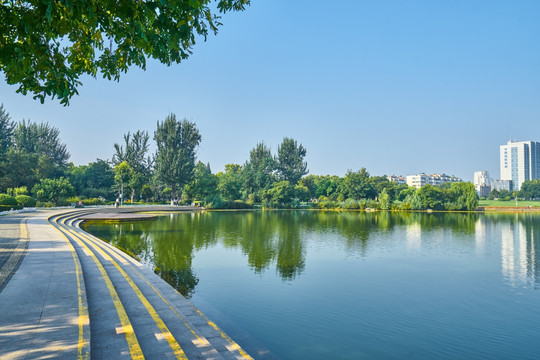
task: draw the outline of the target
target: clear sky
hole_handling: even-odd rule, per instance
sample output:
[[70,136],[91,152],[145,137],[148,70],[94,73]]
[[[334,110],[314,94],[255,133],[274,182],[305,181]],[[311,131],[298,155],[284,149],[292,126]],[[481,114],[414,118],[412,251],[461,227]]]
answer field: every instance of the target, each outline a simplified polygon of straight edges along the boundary
[[101,159],[112,159],[114,142],[122,142],[123,133],[146,129],[153,135],[157,120],[163,120],[169,112],[197,123],[203,139],[198,154],[199,159],[210,164],[214,172],[222,171],[226,163],[244,163],[257,142],[263,141],[275,151],[283,137],[292,137],[306,146],[309,173],[343,175],[348,169],[357,170],[365,166],[372,175],[400,175],[441,172],[472,180],[474,170],[488,170],[495,179],[499,176],[498,151],[509,139],[540,141],[540,1],[452,0],[338,0],[334,1],[304,0],[253,0],[247,11],[225,15],[219,34],[198,43],[188,61],[169,67],[150,60],[146,72],[135,68],[122,76],[119,83],[87,77],[68,108],[48,99],[45,104],[15,93],[15,88],[0,82],[0,101],[15,120],[45,121],[58,128],[71,154],[71,161],[78,165]]

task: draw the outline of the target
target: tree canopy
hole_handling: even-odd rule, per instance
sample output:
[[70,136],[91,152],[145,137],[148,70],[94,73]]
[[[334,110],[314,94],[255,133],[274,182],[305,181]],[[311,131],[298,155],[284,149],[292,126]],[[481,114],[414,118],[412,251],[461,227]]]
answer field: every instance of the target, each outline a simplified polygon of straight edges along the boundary
[[155,158],[155,169],[157,178],[164,183],[169,185],[172,190],[171,199],[175,200],[177,195],[176,191],[191,181],[195,166],[196,150],[201,140],[200,134],[195,124],[186,120],[177,121],[175,114],[169,114],[163,122],[157,122],[157,128],[154,134],[154,138],[157,146],[157,152]]
[[7,83],[19,86],[17,92],[24,94],[31,93],[42,102],[48,97],[57,98],[66,106],[73,95],[78,94],[77,87],[81,85],[80,77],[85,74],[95,77],[99,71],[104,78],[118,80],[122,72],[126,72],[131,65],[145,69],[147,58],[155,59],[166,65],[180,62],[189,56],[198,38],[206,38],[210,32],[215,34],[221,24],[219,13],[244,10],[251,0],[227,0],[131,1],[81,0],[75,1],[31,0],[27,1],[2,1],[0,8],[0,69],[5,75]]
[[307,163],[303,160],[306,155],[306,149],[301,145],[303,144],[298,145],[296,140],[285,137],[282,142],[278,147],[276,159],[276,167],[280,178],[287,181],[294,185],[298,183],[298,182],[303,176],[308,174]]

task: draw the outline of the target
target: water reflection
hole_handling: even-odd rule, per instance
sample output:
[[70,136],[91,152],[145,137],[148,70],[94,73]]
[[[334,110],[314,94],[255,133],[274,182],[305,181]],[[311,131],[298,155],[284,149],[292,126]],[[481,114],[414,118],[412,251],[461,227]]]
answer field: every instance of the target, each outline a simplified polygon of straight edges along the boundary
[[540,215],[530,214],[493,214],[482,215],[470,213],[434,214],[414,213],[377,213],[297,211],[268,211],[264,212],[208,212],[160,216],[157,220],[112,225],[96,222],[84,224],[87,230],[121,248],[133,253],[144,263],[155,266],[156,272],[186,296],[191,296],[199,282],[192,265],[194,253],[219,245],[231,249],[240,249],[244,255],[248,266],[256,273],[262,273],[273,268],[283,281],[291,281],[302,275],[306,267],[306,253],[310,241],[337,241],[346,253],[365,257],[385,246],[395,249],[404,249],[403,253],[418,253],[429,248],[451,245],[461,251],[471,251],[481,258],[493,245],[500,246],[502,276],[513,286],[526,286],[538,288],[540,281]]
[[[540,215],[532,214],[500,214],[496,215],[487,215],[480,219],[478,227],[483,228],[483,242],[492,241],[500,238],[501,267],[502,274],[506,281],[511,285],[537,289],[540,288],[540,258],[539,254],[540,240]],[[477,234],[477,238],[480,238],[480,234]]]

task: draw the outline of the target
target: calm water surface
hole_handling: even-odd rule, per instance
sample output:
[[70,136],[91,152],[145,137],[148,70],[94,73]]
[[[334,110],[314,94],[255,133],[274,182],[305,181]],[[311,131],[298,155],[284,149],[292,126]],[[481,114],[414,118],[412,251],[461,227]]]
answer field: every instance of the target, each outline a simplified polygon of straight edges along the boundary
[[343,213],[303,211],[272,211],[268,212],[214,212],[170,214],[151,221],[115,224],[86,223],[86,230],[135,254],[179,290],[255,357],[263,359],[540,359],[540,214],[429,214]]

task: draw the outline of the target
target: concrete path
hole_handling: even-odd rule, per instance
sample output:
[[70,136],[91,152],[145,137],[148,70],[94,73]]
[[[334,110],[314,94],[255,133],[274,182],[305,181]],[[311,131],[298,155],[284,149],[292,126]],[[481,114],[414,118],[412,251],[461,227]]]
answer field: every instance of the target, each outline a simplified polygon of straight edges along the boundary
[[25,233],[30,240],[27,251],[11,278],[7,277],[0,295],[0,359],[90,359],[118,359],[122,358],[153,359],[252,359],[239,346],[181,295],[149,269],[117,249],[81,230],[79,217],[100,209],[43,211],[15,216],[0,216],[0,249],[3,249],[0,266],[3,270],[15,253],[24,253]]
[[[56,229],[49,225],[44,214],[25,214],[28,235],[31,240],[26,253],[18,269],[0,293],[0,358],[18,359],[67,358],[77,358],[78,332],[78,308],[74,261],[66,241],[60,237]],[[10,237],[12,242],[16,242],[17,231],[13,225],[14,220],[22,221],[23,215],[2,217],[2,237]]]

